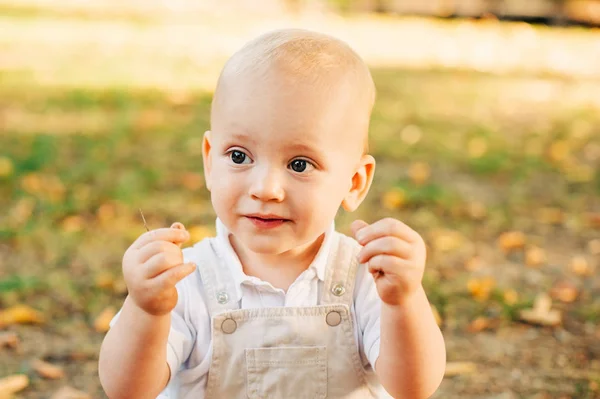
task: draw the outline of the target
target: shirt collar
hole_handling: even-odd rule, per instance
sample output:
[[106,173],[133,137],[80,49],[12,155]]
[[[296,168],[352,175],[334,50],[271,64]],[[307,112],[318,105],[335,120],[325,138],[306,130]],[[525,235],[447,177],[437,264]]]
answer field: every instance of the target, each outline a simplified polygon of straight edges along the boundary
[[[241,299],[241,285],[245,283],[253,285],[270,285],[270,283],[265,282],[255,277],[246,275],[243,270],[241,263],[230,242],[229,238],[230,232],[218,217],[216,223],[216,241],[219,254],[229,268],[234,280],[238,296]],[[335,230],[335,224],[333,221],[325,232],[325,236],[320,248],[315,257],[309,266],[307,270],[313,270],[319,280],[324,281],[326,268],[331,247],[333,234]]]

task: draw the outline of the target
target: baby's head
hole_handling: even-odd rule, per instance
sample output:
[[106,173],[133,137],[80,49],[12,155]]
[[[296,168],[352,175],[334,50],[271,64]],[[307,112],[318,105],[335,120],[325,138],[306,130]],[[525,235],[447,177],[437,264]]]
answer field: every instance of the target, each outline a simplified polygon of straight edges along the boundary
[[371,184],[375,165],[374,159],[366,153],[369,122],[375,96],[375,88],[367,65],[350,47],[338,39],[319,33],[293,29],[267,33],[248,43],[230,58],[223,69],[214,94],[211,116],[211,130],[205,134],[203,148],[205,176],[216,214],[236,238],[252,252],[277,254],[308,245],[321,236],[333,220],[340,206],[349,211],[356,209],[365,197]]

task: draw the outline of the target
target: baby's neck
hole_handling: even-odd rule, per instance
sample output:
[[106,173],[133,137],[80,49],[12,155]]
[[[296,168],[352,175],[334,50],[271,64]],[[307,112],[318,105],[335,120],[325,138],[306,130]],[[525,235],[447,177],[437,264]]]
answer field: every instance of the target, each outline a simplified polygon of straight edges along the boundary
[[276,288],[280,288],[286,291],[299,275],[309,267],[320,248],[324,238],[324,234],[313,242],[280,254],[264,254],[252,252],[245,247],[232,235],[229,236],[230,242],[238,257],[242,265],[244,273],[249,276],[253,276],[270,283]]

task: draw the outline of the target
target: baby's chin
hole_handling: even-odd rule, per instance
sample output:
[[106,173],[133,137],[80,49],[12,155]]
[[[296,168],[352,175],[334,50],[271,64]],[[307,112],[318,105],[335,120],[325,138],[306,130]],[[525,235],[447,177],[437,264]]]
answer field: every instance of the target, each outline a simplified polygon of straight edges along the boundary
[[246,249],[258,254],[269,255],[278,255],[294,249],[301,244],[288,238],[273,236],[250,235],[242,234],[240,235],[236,235],[236,237]]

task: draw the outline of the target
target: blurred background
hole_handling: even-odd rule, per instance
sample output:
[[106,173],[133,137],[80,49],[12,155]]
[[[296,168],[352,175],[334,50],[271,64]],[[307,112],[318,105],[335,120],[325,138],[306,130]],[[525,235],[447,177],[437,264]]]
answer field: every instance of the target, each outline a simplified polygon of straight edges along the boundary
[[97,377],[98,350],[109,321],[127,295],[120,268],[124,251],[144,230],[138,209],[142,208],[151,229],[180,221],[191,231],[194,242],[214,233],[214,215],[202,177],[201,138],[208,126],[211,92],[224,61],[247,40],[278,27],[303,27],[332,34],[349,42],[370,64],[379,91],[372,121],[371,148],[379,164],[374,185],[365,204],[354,214],[340,213],[336,225],[343,232],[357,216],[371,222],[388,215],[403,220],[422,234],[428,245],[428,262],[424,283],[446,340],[448,359],[446,378],[434,398],[600,398],[600,11],[600,1],[517,0],[308,0],[150,1],[0,0],[0,398],[104,398]]

